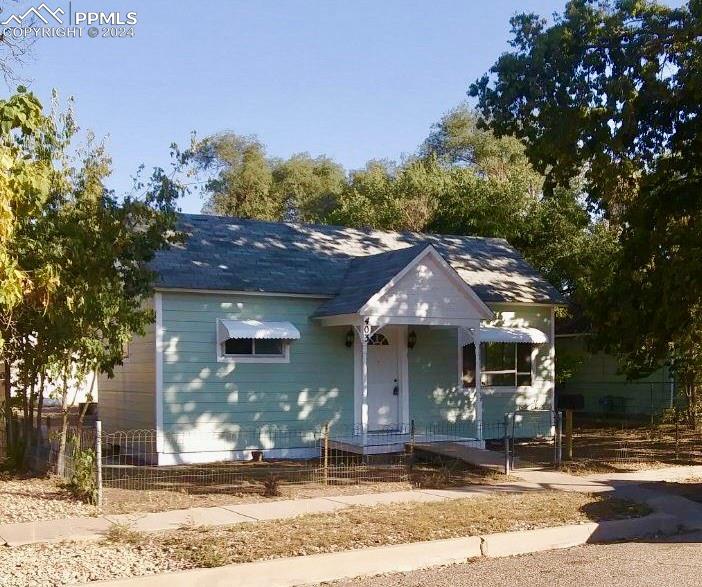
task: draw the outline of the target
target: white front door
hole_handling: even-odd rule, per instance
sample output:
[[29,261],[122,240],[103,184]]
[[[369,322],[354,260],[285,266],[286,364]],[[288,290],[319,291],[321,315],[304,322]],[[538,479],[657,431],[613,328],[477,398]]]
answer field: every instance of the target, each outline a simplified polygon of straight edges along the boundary
[[399,345],[400,337],[397,328],[386,327],[374,335],[368,345],[367,365],[368,369],[368,431],[375,431],[399,428],[400,386],[399,354]]

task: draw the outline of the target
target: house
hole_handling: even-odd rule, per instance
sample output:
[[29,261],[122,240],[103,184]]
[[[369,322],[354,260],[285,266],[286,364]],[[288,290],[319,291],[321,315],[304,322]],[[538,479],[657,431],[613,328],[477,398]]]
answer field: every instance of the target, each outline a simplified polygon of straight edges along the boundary
[[641,378],[630,380],[622,373],[617,358],[604,352],[592,350],[588,344],[590,333],[582,328],[573,329],[557,323],[555,339],[556,351],[561,360],[560,364],[567,370],[567,377],[557,387],[559,408],[573,408],[582,416],[578,419],[613,419],[635,421],[648,421],[652,418],[658,418],[675,405],[675,384],[673,375],[668,367],[662,367]]
[[158,464],[188,463],[250,457],[252,450],[263,450],[267,457],[305,457],[313,453],[313,447],[284,445],[281,431],[310,431],[329,424],[363,452],[378,431],[406,433],[409,427],[460,427],[462,436],[479,441],[503,434],[496,431],[506,412],[518,409],[550,409],[554,400],[554,308],[564,300],[506,241],[499,239],[361,230],[331,226],[265,222],[203,215],[181,215],[178,228],[189,235],[185,243],[159,254],[152,265],[158,276],[153,301],[157,321],[151,331],[131,342],[128,355],[112,379],[100,379],[100,415],[105,430],[155,429],[154,451]]

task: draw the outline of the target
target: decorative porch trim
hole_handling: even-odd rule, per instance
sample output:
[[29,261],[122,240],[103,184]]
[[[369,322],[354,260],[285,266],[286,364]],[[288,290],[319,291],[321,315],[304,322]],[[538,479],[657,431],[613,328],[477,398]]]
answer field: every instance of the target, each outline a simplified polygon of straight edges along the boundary
[[[481,319],[488,320],[496,318],[494,313],[486,304],[464,280],[460,276],[456,271],[433,246],[430,244],[392,278],[378,291],[369,298],[359,311],[358,313],[362,315],[367,315],[372,304],[378,300],[390,290],[410,271],[423,259],[427,256],[432,256],[443,269],[448,277],[463,294],[476,305]],[[455,325],[455,323],[445,325]]]

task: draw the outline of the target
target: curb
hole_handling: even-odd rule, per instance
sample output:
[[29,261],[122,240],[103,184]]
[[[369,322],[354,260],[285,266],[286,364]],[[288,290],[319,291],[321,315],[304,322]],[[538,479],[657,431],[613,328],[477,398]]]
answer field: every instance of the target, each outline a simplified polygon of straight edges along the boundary
[[89,583],[91,587],[107,586],[112,587],[190,587],[196,583],[210,587],[289,587],[394,572],[407,572],[428,567],[466,562],[470,558],[481,557],[481,537],[467,537],[370,548],[324,554],[259,561],[206,569],[197,569],[135,578]]
[[235,584],[239,587],[292,587],[387,573],[406,572],[434,566],[454,564],[481,557],[495,558],[571,547],[591,543],[640,538],[656,534],[673,534],[680,528],[677,518],[667,514],[655,513],[640,518],[571,525],[523,531],[377,547],[333,553],[277,559],[133,578],[90,583],[90,587],[189,587],[195,584],[203,584],[209,587],[223,587]]
[[561,526],[516,532],[498,533],[482,537],[481,550],[482,555],[488,557],[500,557],[518,555],[572,547],[591,543],[606,542],[639,538],[656,534],[671,534],[679,531],[679,521],[672,515],[655,513],[644,517],[638,518]]

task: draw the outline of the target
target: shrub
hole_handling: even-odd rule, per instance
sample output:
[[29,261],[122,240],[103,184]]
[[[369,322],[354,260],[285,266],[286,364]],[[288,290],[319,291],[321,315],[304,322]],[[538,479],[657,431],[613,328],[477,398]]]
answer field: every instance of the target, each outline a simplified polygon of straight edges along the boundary
[[271,474],[263,483],[263,490],[262,495],[265,497],[276,497],[281,495],[279,479]]
[[68,486],[72,493],[78,498],[93,505],[97,504],[98,498],[98,490],[96,476],[96,455],[94,450],[90,449],[81,450],[79,449],[74,453],[73,460],[74,466],[73,474]]
[[135,545],[142,543],[144,540],[144,536],[139,532],[133,529],[129,524],[123,523],[114,523],[109,528],[105,536],[107,541],[115,543],[119,543]]

